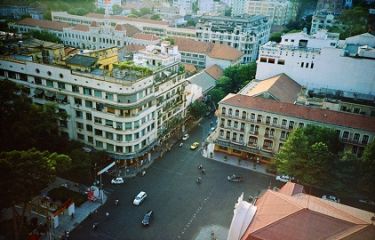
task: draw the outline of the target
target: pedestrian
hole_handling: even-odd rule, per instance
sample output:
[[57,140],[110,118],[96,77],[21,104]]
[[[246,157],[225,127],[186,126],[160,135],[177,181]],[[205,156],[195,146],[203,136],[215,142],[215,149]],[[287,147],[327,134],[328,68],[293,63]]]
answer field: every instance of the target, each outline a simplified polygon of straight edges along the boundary
[[115,205],[118,206],[119,202],[120,201],[116,199],[115,201]]

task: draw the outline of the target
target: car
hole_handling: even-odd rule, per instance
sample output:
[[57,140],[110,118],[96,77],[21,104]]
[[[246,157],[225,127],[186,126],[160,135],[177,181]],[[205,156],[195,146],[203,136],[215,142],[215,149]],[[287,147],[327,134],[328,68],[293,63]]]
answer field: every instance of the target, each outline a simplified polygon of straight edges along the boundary
[[183,138],[181,139],[184,141],[185,141],[189,138],[189,134],[184,134]]
[[144,215],[142,222],[143,226],[149,226],[153,216],[153,212],[154,211],[150,210]]
[[323,194],[322,199],[338,203],[341,201],[335,196],[333,195],[324,195]]
[[358,201],[361,203],[368,205],[375,206],[375,202],[371,200],[367,199],[359,199]]
[[194,142],[191,146],[190,149],[193,150],[197,149],[199,145],[199,143],[198,142]]
[[121,177],[116,177],[118,178],[114,178],[111,180],[111,184],[123,184],[124,183],[124,179]]
[[277,181],[285,182],[285,183],[292,180],[294,178],[292,178],[287,175],[280,175],[276,176],[276,178]]
[[82,147],[82,150],[87,153],[93,152],[92,151],[92,149],[88,147]]
[[215,131],[216,127],[211,127],[210,129],[210,133],[211,132]]
[[135,197],[135,198],[133,202],[133,204],[138,206],[139,205],[142,203],[147,196],[146,192],[142,191]]

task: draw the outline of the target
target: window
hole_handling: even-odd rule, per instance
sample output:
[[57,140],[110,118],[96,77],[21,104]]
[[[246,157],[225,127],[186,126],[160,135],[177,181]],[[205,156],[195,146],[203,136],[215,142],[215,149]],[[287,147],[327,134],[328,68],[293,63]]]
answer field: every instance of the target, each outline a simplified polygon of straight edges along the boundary
[[113,121],[111,120],[106,119],[105,121],[105,125],[108,126],[113,127]]
[[97,140],[96,143],[96,147],[99,148],[103,148],[103,142]]
[[76,127],[79,129],[83,129],[83,123],[77,122],[76,123]]
[[92,93],[91,89],[87,88],[84,87],[83,90],[84,95],[86,95],[91,96],[92,94]]
[[231,120],[228,120],[227,122],[227,126],[230,127],[231,127]]
[[102,92],[98,90],[94,90],[94,96],[100,98],[102,98]]
[[303,68],[304,66],[304,62],[301,62],[301,63],[300,67]]
[[369,139],[369,136],[367,135],[363,135],[362,140],[362,144],[367,144]]
[[309,66],[309,63],[306,63],[306,68],[310,67]]
[[260,60],[260,62],[267,62],[267,58],[263,57],[261,57]]
[[113,140],[113,133],[109,132],[106,132],[106,138],[110,140]]
[[310,68],[313,69],[314,65],[314,63],[311,63],[311,64]]
[[106,99],[113,101],[113,94],[111,93],[106,93]]
[[251,120],[255,120],[255,114],[253,113],[251,113]]
[[77,105],[81,106],[82,104],[82,100],[78,98],[74,98],[74,103]]
[[51,76],[52,73],[49,71],[47,72],[48,76]]
[[246,111],[243,111],[242,114],[242,119],[246,119]]
[[91,125],[87,124],[86,125],[86,130],[90,132],[94,131],[93,130],[93,127]]
[[98,117],[94,117],[94,122],[100,124],[102,124],[102,119]]
[[122,130],[123,128],[123,124],[120,122],[116,122],[116,129],[118,130]]
[[85,138],[83,134],[78,133],[77,136],[78,139],[80,140],[84,140]]
[[46,80],[46,86],[49,87],[53,87],[53,81],[50,80]]
[[72,85],[72,91],[76,93],[79,93],[79,87],[75,85]]
[[34,80],[35,80],[35,84],[40,85],[42,85],[42,81],[41,78],[37,77],[35,77]]
[[274,64],[275,63],[275,59],[271,58],[269,58],[268,61],[268,63],[270,63]]
[[86,120],[92,120],[92,114],[90,113],[86,113]]
[[123,142],[123,135],[120,134],[116,134],[116,140],[121,142],[122,140]]
[[294,125],[294,121],[290,121],[289,124],[289,129],[293,129]]
[[102,136],[103,134],[102,130],[96,129],[95,130],[95,135],[98,136]]
[[88,135],[87,141],[91,144],[93,144],[93,137],[89,136]]
[[93,106],[93,105],[92,101],[86,100],[85,101],[85,107],[90,108],[94,107]]
[[271,118],[272,117],[268,116],[266,118],[266,124],[269,125],[271,120]]
[[235,110],[235,116],[238,117],[239,117],[239,110]]
[[348,131],[344,131],[343,133],[343,137],[341,138],[345,139],[348,139],[349,135],[349,132]]
[[304,127],[304,123],[300,123],[298,124],[299,128],[303,128]]
[[82,116],[83,116],[81,111],[76,110],[76,118],[82,118]]
[[232,115],[232,109],[230,107],[228,114],[228,115]]
[[127,142],[132,141],[132,135],[130,134],[126,134],[125,137],[125,141],[129,141]]
[[278,59],[277,64],[281,65],[285,65],[285,60],[281,59]]
[[224,107],[222,107],[222,115],[225,115],[226,113],[226,108]]
[[277,125],[278,121],[278,118],[274,117],[273,120],[273,124]]
[[287,132],[283,131],[282,130],[280,138],[283,139],[287,138],[286,137],[286,133]]
[[58,88],[61,89],[65,89],[65,83],[59,82],[58,83]]
[[123,152],[123,147],[121,146],[116,146],[116,152],[121,153]]
[[285,127],[287,123],[287,121],[288,120],[284,119],[282,121],[282,126],[284,126]]
[[63,74],[61,72],[59,75],[60,78],[63,78]]

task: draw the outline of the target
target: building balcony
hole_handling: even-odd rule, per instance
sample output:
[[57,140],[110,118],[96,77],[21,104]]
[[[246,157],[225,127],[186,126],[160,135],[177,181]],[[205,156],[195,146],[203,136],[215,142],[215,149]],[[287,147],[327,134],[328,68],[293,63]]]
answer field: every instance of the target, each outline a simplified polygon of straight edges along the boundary
[[256,146],[250,146],[245,144],[241,144],[223,140],[221,139],[218,139],[214,140],[215,145],[216,144],[225,147],[227,147],[241,151],[247,152],[252,154],[261,155],[268,158],[272,158],[273,156],[272,151],[264,151],[260,149]]
[[274,135],[268,134],[264,134],[264,137],[268,139],[274,139]]
[[258,136],[259,134],[259,132],[257,131],[249,131],[250,135],[253,135]]
[[367,145],[367,142],[359,141],[359,139],[358,139],[342,138],[341,141],[346,144],[356,145],[359,146],[363,146]]

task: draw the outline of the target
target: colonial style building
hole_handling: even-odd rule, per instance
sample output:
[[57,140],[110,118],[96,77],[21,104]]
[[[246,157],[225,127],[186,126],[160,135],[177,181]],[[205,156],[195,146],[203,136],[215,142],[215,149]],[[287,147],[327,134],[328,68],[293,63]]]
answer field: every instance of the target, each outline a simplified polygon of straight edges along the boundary
[[276,101],[273,99],[268,99],[261,97],[257,97],[240,94],[230,94],[219,102],[219,107],[217,112],[218,122],[217,128],[214,134],[215,151],[219,151],[246,159],[258,160],[262,162],[268,163],[279,150],[286,140],[290,132],[294,129],[303,127],[309,125],[315,125],[334,129],[347,150],[351,150],[355,154],[361,155],[366,145],[375,140],[375,118],[366,116],[298,105],[292,103]]
[[260,48],[260,52],[257,67],[256,79],[261,80],[283,73],[285,73],[301,85],[308,89],[325,88],[363,94],[375,95],[375,86],[374,82],[375,76],[375,36],[367,33],[347,38],[345,41],[338,41],[338,34],[332,34],[325,31],[319,31],[317,34],[309,35],[303,32],[297,33],[284,34],[280,43],[268,42]]
[[154,35],[142,33],[140,30],[132,25],[124,23],[122,24],[117,24],[113,26],[107,22],[103,25],[93,22],[89,25],[77,24],[71,27],[69,24],[60,22],[44,20],[38,20],[29,18],[25,18],[18,22],[9,24],[10,28],[15,30],[19,33],[26,33],[32,31],[48,31],[56,36],[66,45],[83,49],[100,49],[112,47],[122,47],[130,44],[134,44],[143,46],[160,43],[160,38]]
[[95,51],[85,54],[65,55],[64,46],[59,44],[45,43],[38,41],[25,40],[20,47],[16,41],[15,43],[20,51],[14,52],[15,47],[8,45],[0,57],[0,79],[12,81],[25,87],[34,103],[43,105],[52,102],[57,104],[59,111],[67,113],[69,118],[59,122],[61,133],[81,142],[95,149],[108,151],[114,159],[118,159],[124,165],[142,167],[151,157],[151,150],[160,143],[160,139],[168,135],[185,116],[184,92],[185,86],[184,72],[178,60],[155,66],[151,68],[136,65],[132,62],[117,62],[116,49],[106,49]]
[[196,37],[199,41],[225,44],[237,49],[243,53],[242,63],[247,63],[257,59],[259,46],[267,42],[269,38],[271,24],[268,18],[264,16],[255,16],[233,17],[202,16],[196,27]]

